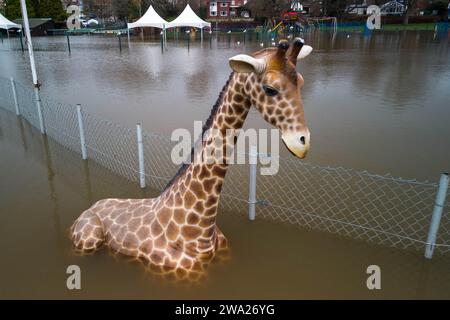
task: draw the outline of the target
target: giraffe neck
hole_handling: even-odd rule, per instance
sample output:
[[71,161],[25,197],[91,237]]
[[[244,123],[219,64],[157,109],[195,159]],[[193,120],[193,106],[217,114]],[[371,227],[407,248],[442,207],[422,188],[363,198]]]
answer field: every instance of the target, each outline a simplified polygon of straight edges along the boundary
[[[227,83],[223,89],[215,106],[203,129],[203,139],[198,140],[192,154],[192,162],[183,166],[177,175],[169,184],[161,195],[166,205],[175,207],[175,214],[174,219],[180,224],[194,225],[200,227],[203,231],[202,238],[209,238],[213,236],[219,200],[224,180],[228,167],[227,161],[216,163],[198,161],[196,157],[206,153],[216,146],[215,136],[219,131],[225,138],[227,129],[241,129],[250,108],[250,101],[244,96],[244,84],[246,75],[232,73]],[[232,139],[233,146],[236,139]]]

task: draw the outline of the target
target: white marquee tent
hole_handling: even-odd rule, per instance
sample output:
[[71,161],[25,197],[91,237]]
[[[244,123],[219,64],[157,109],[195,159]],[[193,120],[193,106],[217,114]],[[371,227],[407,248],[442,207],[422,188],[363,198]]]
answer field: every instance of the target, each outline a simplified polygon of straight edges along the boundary
[[187,3],[186,7],[183,11],[177,18],[168,24],[168,28],[183,27],[193,27],[202,29],[206,27],[211,27],[211,23],[207,22],[203,20],[199,17],[197,15]]
[[0,29],[5,29],[7,30],[13,28],[17,28],[21,29],[22,28],[21,25],[15,23],[11,21],[6,18],[0,13]]
[[150,6],[147,11],[140,19],[135,22],[127,24],[128,29],[139,27],[152,27],[162,29],[168,28],[167,27],[169,23],[165,20],[157,13],[153,7],[154,6]]

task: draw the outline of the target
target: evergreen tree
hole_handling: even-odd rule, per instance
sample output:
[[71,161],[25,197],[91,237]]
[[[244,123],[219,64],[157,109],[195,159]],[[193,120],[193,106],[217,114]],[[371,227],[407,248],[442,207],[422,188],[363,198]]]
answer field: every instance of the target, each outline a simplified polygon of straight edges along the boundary
[[127,0],[112,0],[112,7],[114,15],[120,20],[123,20],[128,17],[129,10],[131,9],[131,1]]
[[36,17],[40,17],[39,6],[40,0],[26,0],[29,1],[31,6],[32,6]]
[[[22,14],[21,9],[20,0],[6,0],[4,4],[5,8],[5,16],[10,20],[19,19],[17,18],[22,18]],[[30,0],[26,0],[26,4],[28,16],[30,18],[35,17],[35,12]]]
[[39,3],[39,15],[40,17],[51,18],[56,22],[61,22],[66,20],[67,18],[66,12],[64,10],[62,4],[60,0],[40,0]]

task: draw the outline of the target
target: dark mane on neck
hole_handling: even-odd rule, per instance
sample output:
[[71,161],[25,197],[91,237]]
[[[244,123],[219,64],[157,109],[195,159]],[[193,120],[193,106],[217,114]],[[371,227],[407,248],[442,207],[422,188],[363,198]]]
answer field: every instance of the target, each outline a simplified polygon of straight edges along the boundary
[[[234,72],[232,72],[229,77],[227,81],[219,95],[217,100],[212,109],[210,115],[204,124],[202,128],[202,133],[198,140],[194,144],[191,150],[190,158],[190,162],[194,161],[194,155],[195,147],[203,137],[204,133],[212,127],[214,117],[216,116],[219,109],[222,104],[225,92],[226,92],[233,76],[234,76]],[[178,178],[184,173],[191,163],[190,163],[184,163],[179,169],[172,179],[168,182],[162,192],[166,191],[176,180]]]

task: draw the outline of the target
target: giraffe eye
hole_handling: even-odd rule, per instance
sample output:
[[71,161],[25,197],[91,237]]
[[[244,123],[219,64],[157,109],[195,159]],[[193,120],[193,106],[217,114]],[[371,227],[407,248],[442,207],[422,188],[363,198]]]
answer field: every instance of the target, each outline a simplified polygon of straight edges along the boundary
[[277,90],[272,87],[265,85],[263,85],[263,88],[266,94],[271,97],[276,96],[278,94],[278,90]]

